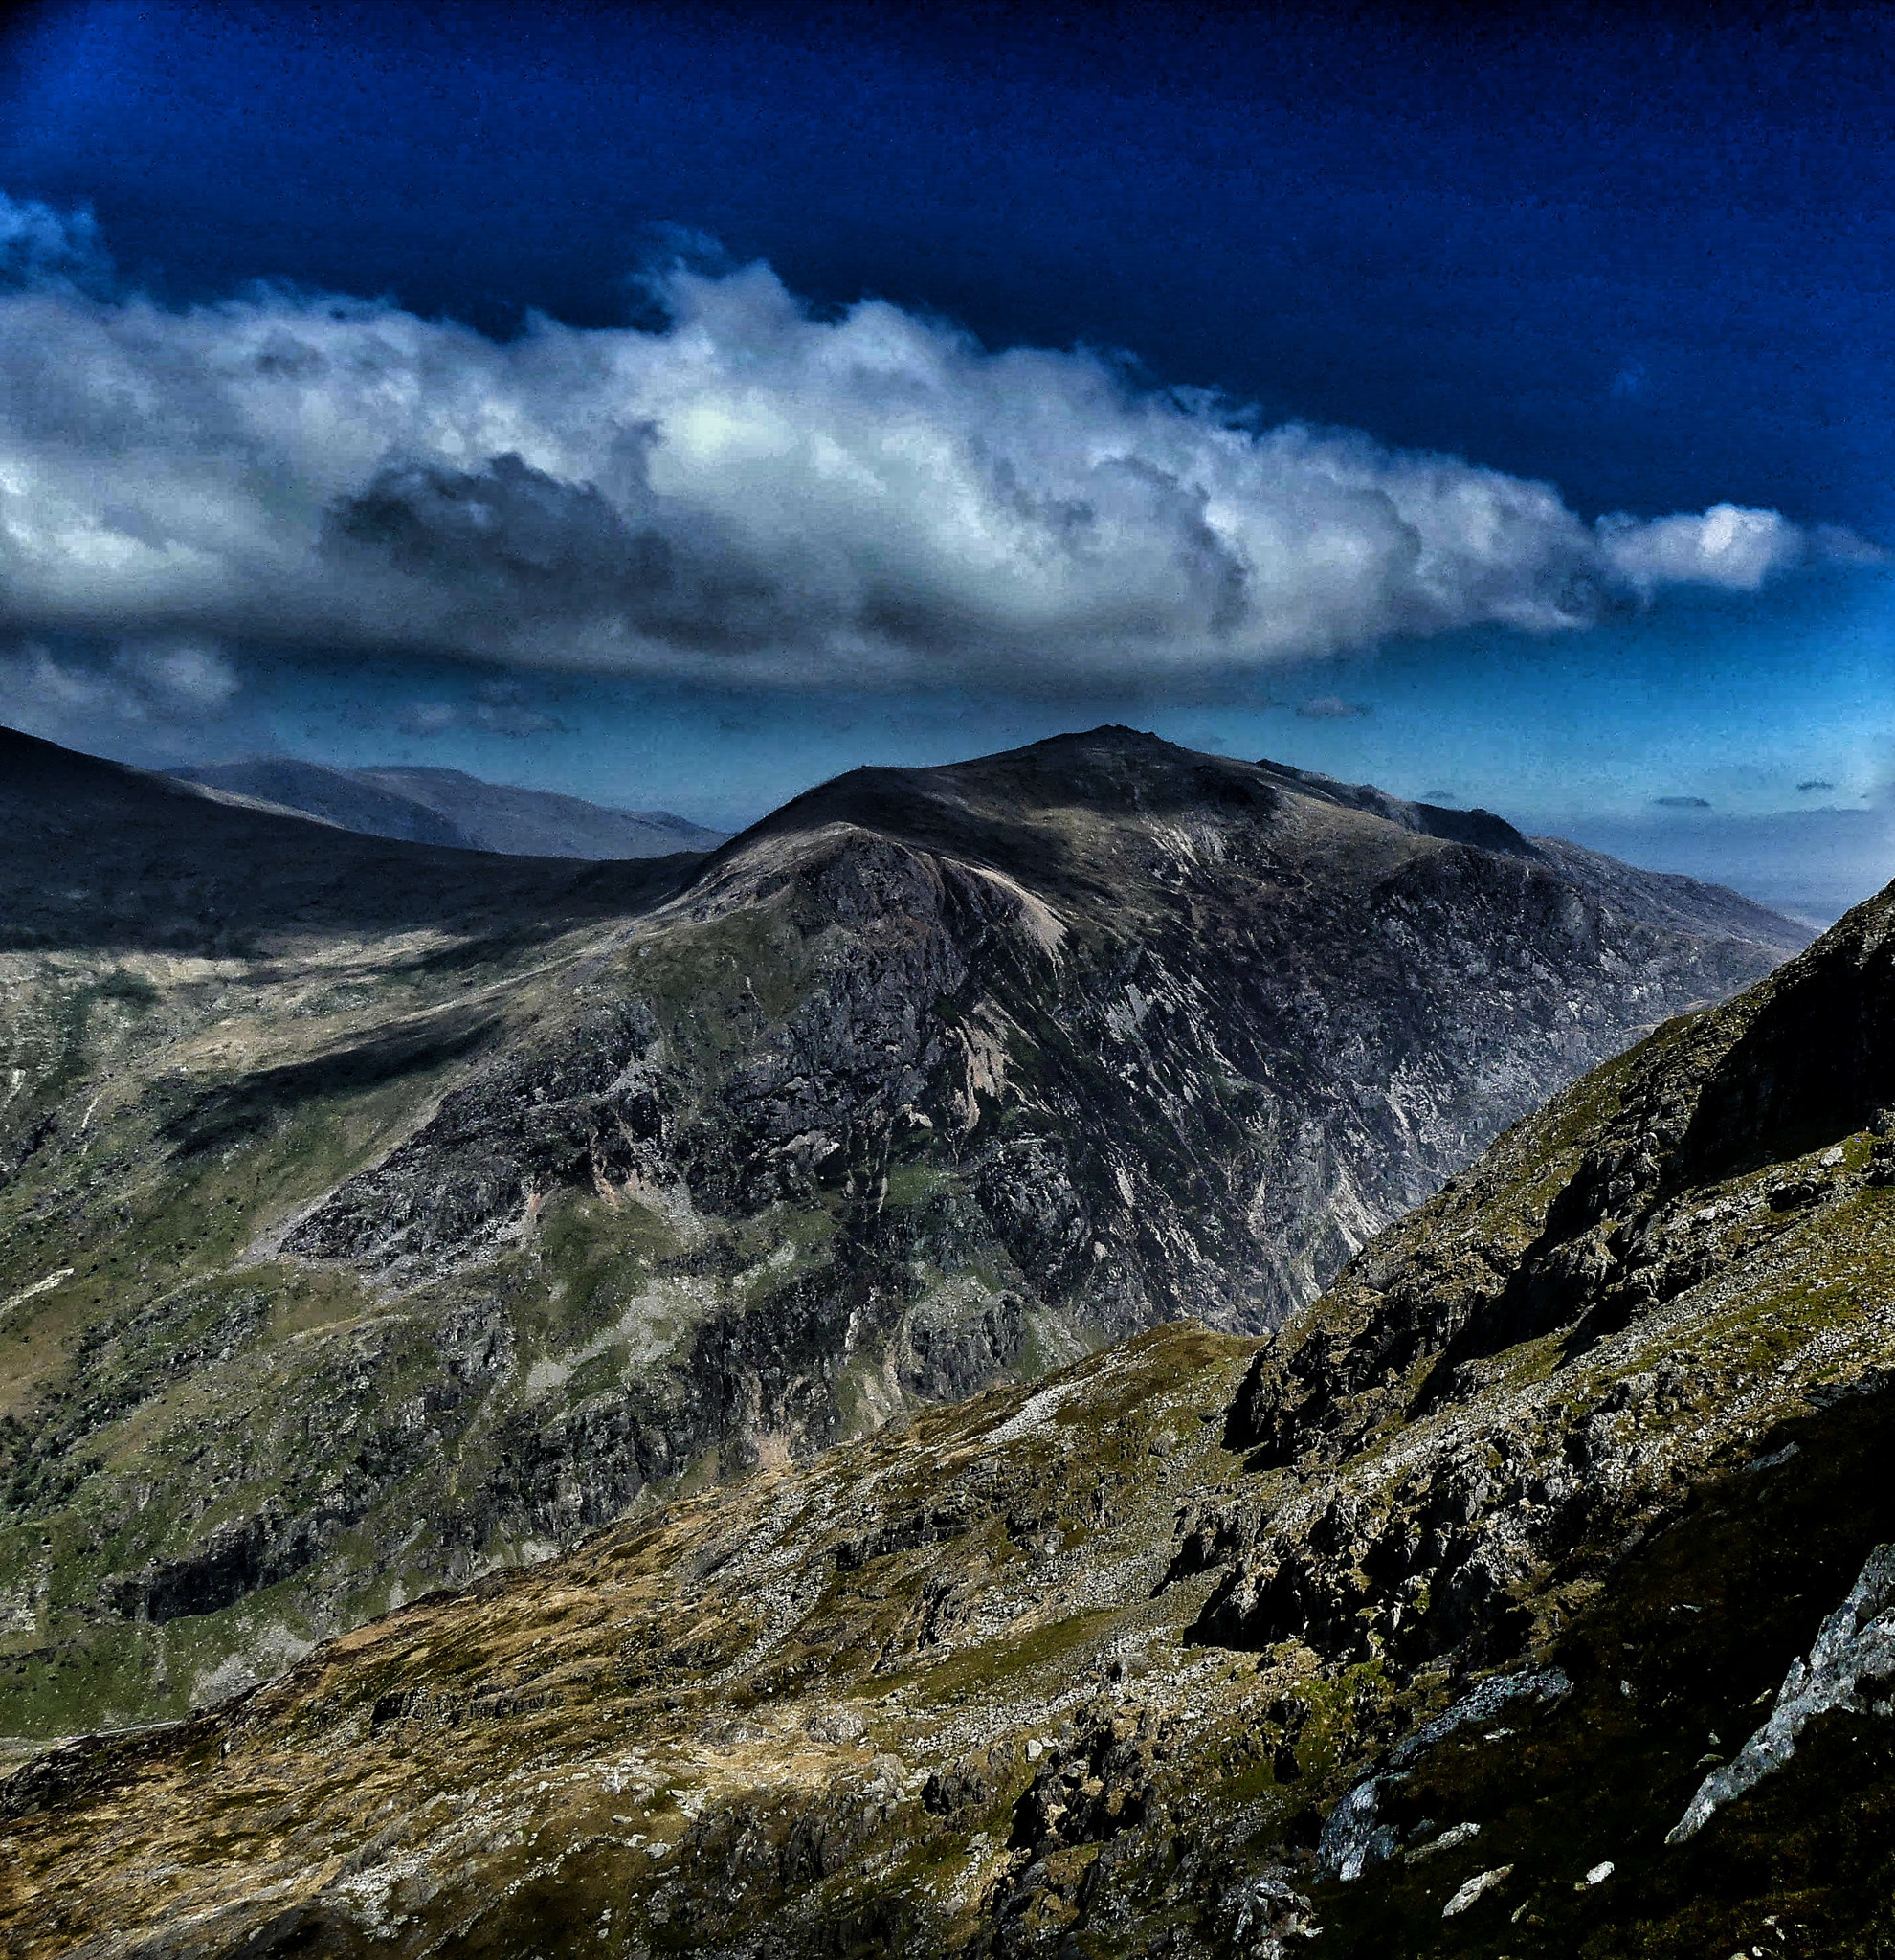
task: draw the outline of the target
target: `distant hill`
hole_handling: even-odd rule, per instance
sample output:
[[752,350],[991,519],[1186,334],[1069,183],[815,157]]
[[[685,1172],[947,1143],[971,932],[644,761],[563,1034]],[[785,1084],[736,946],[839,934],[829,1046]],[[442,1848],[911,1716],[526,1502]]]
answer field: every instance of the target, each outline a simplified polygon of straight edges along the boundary
[[623,812],[569,796],[488,783],[458,770],[436,768],[346,768],[281,757],[256,757],[221,764],[182,768],[170,772],[181,779],[300,813],[363,835],[510,855],[601,859],[644,858],[715,849],[726,836],[664,811]]

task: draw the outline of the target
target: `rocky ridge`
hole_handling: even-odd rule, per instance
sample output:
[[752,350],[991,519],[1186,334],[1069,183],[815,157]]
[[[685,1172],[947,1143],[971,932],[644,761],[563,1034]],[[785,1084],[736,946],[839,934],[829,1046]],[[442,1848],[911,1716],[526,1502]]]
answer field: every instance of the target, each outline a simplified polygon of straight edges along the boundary
[[1472,1169],[1358,1254],[1328,1291],[1260,1341],[1170,1325],[1065,1369],[611,1526],[561,1561],[427,1599],[333,1642],[237,1704],[160,1732],[56,1749],[11,1778],[0,1923],[14,1950],[115,1955],[603,1953],[1197,1956],[1873,1954],[1895,1934],[1895,1749],[1888,1615],[1895,1428],[1895,895],[1884,895],[1739,1000],[1668,1024],[1508,1132]]
[[1376,1227],[1432,1191],[1504,1124],[1651,1023],[1766,971],[1800,935],[1731,894],[1617,872],[1610,898],[1504,823],[1106,729],[943,770],[861,770],[814,791],[709,857],[583,867],[374,841],[20,742],[0,790],[0,813],[24,848],[0,869],[11,1092],[0,1086],[0,1720],[39,1734],[186,1710],[279,1669],[315,1639],[431,1587],[547,1553],[650,1495],[805,1457],[908,1407],[1058,1368],[1096,1346],[1186,1313],[1237,1334],[1268,1328],[1311,1295]]

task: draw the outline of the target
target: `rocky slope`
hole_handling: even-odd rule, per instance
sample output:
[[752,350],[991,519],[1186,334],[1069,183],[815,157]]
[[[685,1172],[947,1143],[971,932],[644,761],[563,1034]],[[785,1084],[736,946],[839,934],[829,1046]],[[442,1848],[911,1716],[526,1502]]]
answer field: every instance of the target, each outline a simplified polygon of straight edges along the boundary
[[347,768],[280,757],[256,757],[222,764],[192,766],[171,771],[179,779],[260,801],[367,835],[511,855],[575,858],[590,860],[656,857],[715,849],[727,835],[662,811],[621,812],[562,794],[491,784],[448,768]]
[[1505,1122],[1668,1013],[1725,993],[1773,965],[1798,935],[1733,896],[1561,860],[1483,813],[1446,813],[1107,729],[944,770],[862,770],[814,791],[710,857],[591,866],[491,858],[358,837],[13,738],[0,771],[0,1727],[42,1734],[185,1710],[280,1667],[316,1638],[430,1587],[546,1553],[654,1491],[804,1458],[904,1408],[1044,1370],[1180,1313],[1234,1333],[1264,1329],[1311,1295],[1371,1233],[1453,1173]]
[[611,1526],[558,1562],[430,1597],[331,1643],[236,1704],[146,1735],[69,1745],[22,1767],[9,1783],[0,1923],[12,1951],[117,1956],[591,1954],[1075,1956],[1872,1955],[1895,1940],[1895,896],[1884,896],[1739,1000],[1667,1025],[1507,1133],[1472,1169],[1361,1252],[1331,1289],[1260,1342],[1172,1325],[1066,1369]]

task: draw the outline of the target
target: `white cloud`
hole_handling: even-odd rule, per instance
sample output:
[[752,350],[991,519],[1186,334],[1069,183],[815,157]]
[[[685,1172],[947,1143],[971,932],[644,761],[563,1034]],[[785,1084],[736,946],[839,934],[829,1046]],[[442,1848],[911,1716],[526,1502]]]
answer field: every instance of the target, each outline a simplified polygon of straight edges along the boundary
[[463,728],[512,738],[524,738],[560,728],[558,718],[531,706],[519,684],[497,680],[476,688],[472,701],[460,705],[439,701],[411,702],[395,718],[395,725],[405,734],[419,738],[432,738]]
[[1770,577],[1804,560],[1812,543],[1800,529],[1773,511],[1744,508],[1726,503],[1698,516],[1677,515],[1644,523],[1621,515],[1602,520],[1598,527],[1601,549],[1608,564],[1644,592],[1666,584],[1694,583],[1755,591]]
[[[1770,511],[1584,523],[1550,487],[1448,457],[1391,452],[1360,434],[1258,425],[1213,398],[1143,390],[1087,353],[984,349],[954,330],[877,301],[814,319],[765,267],[669,278],[667,329],[576,329],[543,321],[508,344],[372,302],[272,293],[185,311],[84,290],[59,271],[89,232],[21,251],[27,283],[0,298],[0,625],[21,635],[170,635],[453,654],[502,664],[815,683],[978,682],[1027,691],[1073,680],[1134,684],[1313,656],[1487,621],[1549,632],[1587,625],[1614,596],[1688,581],[1748,590],[1813,549],[1835,551]],[[0,221],[39,238],[38,208],[6,205]]]
[[115,665],[119,673],[165,711],[178,717],[220,711],[240,685],[227,658],[214,648],[187,642],[124,650]]
[[465,724],[461,710],[450,703],[438,702],[415,702],[404,708],[396,718],[396,725],[403,733],[419,738],[433,738],[458,728]]

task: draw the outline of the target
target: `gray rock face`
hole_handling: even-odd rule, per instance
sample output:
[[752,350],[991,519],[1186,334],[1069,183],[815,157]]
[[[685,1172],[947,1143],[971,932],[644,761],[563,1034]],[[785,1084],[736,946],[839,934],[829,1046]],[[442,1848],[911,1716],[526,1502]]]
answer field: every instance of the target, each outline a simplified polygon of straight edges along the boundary
[[[1370,1865],[1393,1856],[1399,1845],[1398,1834],[1378,1815],[1382,1788],[1404,1780],[1409,1769],[1437,1745],[1470,1724],[1489,1722],[1515,1701],[1551,1703],[1572,1692],[1572,1683],[1561,1669],[1549,1668],[1489,1678],[1405,1738],[1391,1754],[1388,1767],[1353,1784],[1324,1821],[1316,1853],[1322,1868],[1346,1882],[1359,1879]],[[1464,1822],[1409,1857],[1448,1848],[1477,1836],[1480,1826]]]
[[[1449,1655],[1505,1657],[1527,1637],[1519,1599],[1591,1546],[1635,1550],[1714,1463],[1755,1477],[1793,1461],[1799,1446],[1760,1447],[1770,1422],[1886,1383],[1890,1365],[1876,1258],[1895,1160],[1886,1113],[1895,1082],[1889,1003],[1895,984],[1895,902],[1884,893],[1738,1001],[1668,1028],[1503,1137],[1480,1166],[1382,1236],[1254,1360],[1226,1432],[1255,1472],[1281,1478],[1269,1501],[1215,1502],[1187,1522],[1173,1574],[1222,1569],[1198,1624],[1203,1639],[1261,1649],[1298,1638],[1332,1657],[1414,1670]],[[1784,1689],[1778,1726],[1765,1726],[1744,1762],[1707,1779],[1691,1815],[1702,1818],[1781,1751],[1816,1706],[1885,1670],[1883,1567],[1877,1561]],[[1770,1303],[1771,1347],[1752,1347],[1757,1302]]]
[[1544,836],[1531,839],[1534,852],[1545,861],[1618,910],[1653,924],[1665,924],[1685,931],[1718,937],[1752,938],[1778,945],[1783,923],[1780,915],[1728,888],[1683,876],[1643,870],[1560,837]]
[[1767,1720],[1731,1761],[1708,1773],[1665,1841],[1679,1845],[1694,1836],[1721,1807],[1746,1792],[1795,1756],[1797,1739],[1811,1721],[1833,1710],[1895,1713],[1895,1698],[1887,1691],[1895,1670],[1895,1546],[1877,1547],[1843,1604],[1825,1620],[1807,1658],[1792,1663]]
[[[1280,786],[1277,771],[1190,757],[1152,740],[1110,734],[949,771],[864,771],[814,792],[736,844],[649,933],[673,945],[726,921],[769,922],[769,939],[747,970],[708,971],[684,1004],[622,968],[614,1005],[501,1062],[296,1229],[286,1250],[358,1262],[404,1280],[482,1248],[552,1191],[610,1184],[683,1192],[710,1216],[852,1198],[854,1237],[887,1244],[888,1178],[935,1181],[940,1194],[919,1237],[985,1241],[1039,1301],[1108,1334],[1187,1311],[1223,1327],[1265,1327],[1315,1290],[1369,1232],[1416,1199],[1553,1087],[1657,1019],[1762,970],[1790,941],[1689,936],[1611,909],[1491,817],[1492,849],[1453,842]],[[674,1026],[680,1004],[692,1019],[734,1022],[743,1038],[714,1054]]]

